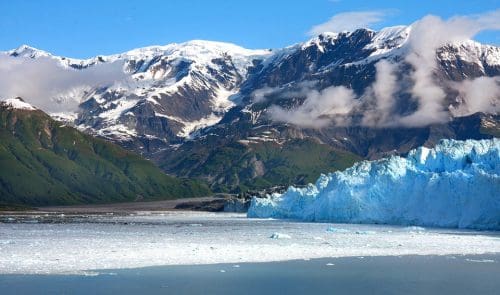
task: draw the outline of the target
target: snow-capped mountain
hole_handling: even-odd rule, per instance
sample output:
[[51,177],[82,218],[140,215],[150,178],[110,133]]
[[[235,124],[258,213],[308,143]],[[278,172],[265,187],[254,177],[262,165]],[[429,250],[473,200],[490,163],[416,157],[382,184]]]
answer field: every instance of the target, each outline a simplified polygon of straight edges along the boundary
[[[70,93],[81,103],[76,113],[54,113],[54,117],[72,121],[79,129],[117,142],[125,147],[142,153],[155,161],[167,172],[177,175],[203,178],[230,191],[241,185],[250,186],[262,179],[264,186],[305,182],[317,177],[319,171],[307,170],[307,163],[294,158],[294,163],[283,164],[292,158],[283,156],[287,152],[318,148],[326,155],[335,155],[323,164],[334,169],[343,168],[357,157],[374,159],[390,154],[403,154],[418,146],[436,144],[441,138],[476,139],[498,136],[499,122],[500,92],[479,90],[497,87],[500,74],[500,48],[471,41],[446,43],[432,52],[433,60],[417,61],[424,56],[412,38],[412,26],[398,26],[375,31],[367,29],[338,33],[324,33],[305,42],[274,50],[248,50],[231,44],[205,41],[198,41],[136,49],[125,53],[82,60],[60,57],[26,46],[4,53],[12,58],[51,59],[67,70],[84,71],[110,64],[120,64],[124,76],[115,82],[81,89]],[[439,103],[429,103],[418,90],[417,70],[425,74],[423,85],[439,95]],[[290,171],[283,168],[299,165]],[[421,63],[429,69],[418,69]],[[419,110],[426,107],[432,110]]]
[[261,60],[271,52],[264,50],[248,50],[232,44],[206,41],[191,41],[186,43],[147,47],[133,50],[118,55],[100,56],[84,60],[54,56],[46,52],[24,45],[14,50],[7,52],[9,56],[34,59],[43,58],[55,59],[61,66],[71,69],[84,70],[101,64],[112,63],[123,63],[123,71],[127,74],[126,78],[104,87],[98,86],[76,94],[82,97],[75,98],[82,102],[76,116],[68,116],[60,113],[54,114],[56,118],[75,119],[74,124],[80,129],[109,139],[126,142],[144,142],[147,147],[156,142],[159,146],[184,139],[197,129],[217,123],[225,112],[236,104],[230,96],[239,92],[239,86],[246,77],[248,68],[252,66],[255,60]]
[[[499,120],[498,111],[500,95],[492,91],[494,104],[487,110],[489,114],[467,111],[459,112],[464,103],[455,85],[476,77],[493,78],[500,76],[499,48],[471,41],[449,44],[436,51],[436,63],[432,80],[444,94],[443,100],[444,120],[413,126],[389,123],[414,112],[419,105],[411,93],[414,82],[411,75],[413,67],[408,61],[410,27],[394,27],[378,32],[362,29],[349,33],[325,33],[302,44],[274,51],[262,64],[250,70],[250,76],[242,83],[239,95],[243,103],[230,110],[219,123],[201,131],[194,142],[188,142],[178,147],[175,153],[161,153],[156,159],[166,171],[188,176],[203,176],[212,183],[229,183],[233,187],[248,186],[271,179],[281,179],[266,185],[293,183],[305,184],[311,180],[310,175],[320,175],[313,168],[325,164],[337,170],[352,161],[352,156],[338,153],[347,151],[363,158],[374,159],[393,154],[404,154],[418,146],[433,146],[442,138],[473,139],[490,138],[499,134]],[[377,79],[377,63],[381,60],[387,60],[394,65],[394,83],[397,87],[392,96],[394,102],[390,109],[389,118],[395,118],[385,125],[363,122],[373,105],[370,94]],[[333,106],[327,103],[339,97],[338,87],[352,90],[348,102],[355,106],[346,114],[330,114],[322,112]],[[332,118],[331,123],[317,128],[297,125],[298,120],[290,120],[304,116],[309,121],[316,111],[319,115],[314,119]],[[231,161],[218,165],[216,159],[222,154],[230,154]],[[283,115],[278,122],[273,118],[271,111],[278,107]],[[300,158],[307,158],[311,165],[301,162]],[[316,162],[314,153],[319,153],[321,160]],[[296,157],[285,156],[292,150]],[[319,152],[325,148],[332,149],[327,153]],[[336,125],[340,117],[345,120]]]
[[145,48],[131,51],[121,55],[103,58],[104,62],[120,60],[124,61],[125,71],[131,74],[126,86],[111,87],[103,89],[97,89],[87,95],[76,122],[77,126],[104,137],[127,141],[140,140],[148,150],[153,151],[155,143],[160,147],[171,142],[175,143],[188,136],[197,129],[215,124],[221,119],[223,114],[236,103],[230,96],[238,92],[240,83],[247,76],[247,69],[251,66],[254,59],[262,58],[268,52],[248,50],[229,44],[201,41],[193,41],[184,44]]

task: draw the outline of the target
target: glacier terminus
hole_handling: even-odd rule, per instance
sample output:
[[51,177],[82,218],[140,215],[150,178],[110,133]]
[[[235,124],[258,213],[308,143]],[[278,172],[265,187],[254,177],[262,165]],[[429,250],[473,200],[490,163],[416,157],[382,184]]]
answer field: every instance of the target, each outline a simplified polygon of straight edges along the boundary
[[308,221],[321,221],[351,223],[365,223],[396,224],[500,230],[500,139],[490,140],[443,140],[434,148],[421,147],[409,152],[407,157],[393,156],[375,161],[362,161],[343,171],[320,176],[316,183],[303,188],[290,187],[284,194],[274,194],[264,198],[254,198],[248,212],[249,217],[294,219]]

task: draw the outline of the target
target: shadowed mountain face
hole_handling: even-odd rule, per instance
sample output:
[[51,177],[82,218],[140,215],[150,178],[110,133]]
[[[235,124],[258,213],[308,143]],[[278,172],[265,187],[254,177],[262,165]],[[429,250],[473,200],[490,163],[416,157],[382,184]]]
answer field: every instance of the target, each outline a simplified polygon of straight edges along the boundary
[[[81,94],[82,102],[71,123],[85,132],[112,140],[126,148],[141,153],[154,161],[167,172],[175,175],[205,179],[218,191],[240,191],[277,185],[304,184],[317,178],[320,173],[345,168],[360,159],[374,159],[393,154],[403,154],[420,145],[432,146],[443,138],[470,139],[492,138],[500,134],[498,113],[499,95],[492,92],[490,109],[476,103],[482,91],[471,91],[486,85],[497,85],[500,74],[500,49],[470,41],[448,44],[433,51],[434,59],[417,62],[424,54],[412,51],[415,46],[409,38],[411,27],[392,27],[378,32],[362,29],[349,33],[325,33],[304,43],[272,51],[248,50],[229,44],[201,41],[138,49],[123,54],[80,61],[49,56],[65,67],[83,70],[102,64],[121,61],[128,81],[94,88]],[[36,59],[48,54],[26,47],[8,53],[12,56]],[[429,102],[418,88],[434,90],[441,97],[439,103]],[[422,88],[419,80],[423,72],[428,80]],[[428,71],[419,71],[425,62],[431,63]],[[427,106],[431,111],[418,111]],[[387,62],[385,74],[382,60]],[[416,112],[420,117],[412,117]]]
[[0,205],[10,204],[45,205],[118,202],[122,201],[155,200],[208,195],[209,191],[205,185],[194,181],[178,179],[165,174],[151,163],[137,155],[109,142],[86,135],[75,129],[52,119],[46,114],[17,99],[12,99],[0,103]]

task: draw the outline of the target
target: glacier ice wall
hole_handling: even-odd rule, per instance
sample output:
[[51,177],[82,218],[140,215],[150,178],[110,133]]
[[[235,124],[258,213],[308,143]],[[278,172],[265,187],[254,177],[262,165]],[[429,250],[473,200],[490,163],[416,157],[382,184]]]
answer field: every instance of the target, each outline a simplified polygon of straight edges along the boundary
[[274,194],[264,198],[253,198],[247,217],[276,218],[285,218],[309,221],[321,221],[351,223],[374,223],[416,225],[500,230],[500,139],[459,141],[455,140],[443,140],[433,149],[423,147],[410,151],[406,158],[395,156],[375,161],[362,161],[343,171],[320,176],[316,183],[303,188],[290,187],[284,194]]

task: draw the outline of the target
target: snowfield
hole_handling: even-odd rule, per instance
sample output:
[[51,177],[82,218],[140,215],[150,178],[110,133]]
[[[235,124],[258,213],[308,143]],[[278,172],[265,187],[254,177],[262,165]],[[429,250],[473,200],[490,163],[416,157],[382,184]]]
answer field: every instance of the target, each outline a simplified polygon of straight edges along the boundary
[[344,171],[321,176],[316,183],[303,188],[290,187],[284,194],[275,194],[261,199],[253,198],[248,214],[249,217],[274,218],[285,218],[308,221],[323,221],[349,223],[372,223],[431,226],[457,228],[491,229],[500,230],[500,139],[473,141],[444,140],[433,149],[422,147],[411,151],[406,158],[396,156],[376,161],[363,161]]
[[144,213],[121,216],[108,214],[87,216],[57,215],[52,214],[0,216],[0,274],[88,274],[93,275],[110,273],[109,269],[132,268],[159,265],[183,265],[229,263],[259,262],[330,257],[395,256],[404,255],[450,255],[500,253],[500,234],[496,232],[423,228],[417,227],[295,222],[267,219],[249,219],[241,214],[191,212]]

